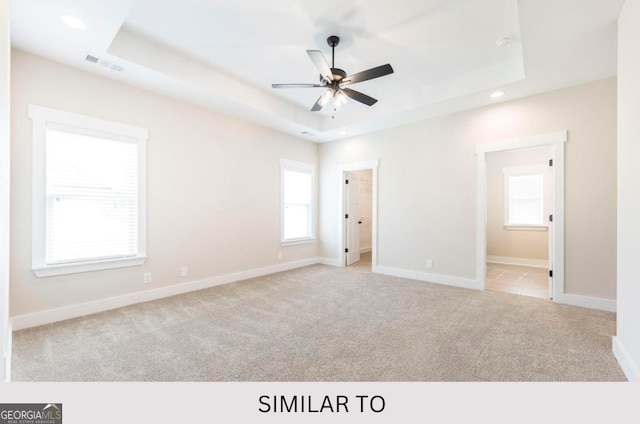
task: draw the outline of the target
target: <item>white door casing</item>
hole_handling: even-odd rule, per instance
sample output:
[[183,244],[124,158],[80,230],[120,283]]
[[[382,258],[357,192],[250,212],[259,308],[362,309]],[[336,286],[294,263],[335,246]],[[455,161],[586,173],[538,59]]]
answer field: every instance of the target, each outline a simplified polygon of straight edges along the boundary
[[339,208],[336,218],[338,221],[338,262],[339,266],[346,266],[346,255],[345,251],[346,245],[346,240],[345,236],[346,228],[344,216],[346,212],[345,196],[346,186],[344,183],[344,171],[372,170],[372,199],[371,222],[372,232],[371,251],[372,271],[377,273],[378,263],[377,239],[378,189],[378,172],[379,160],[367,160],[367,161],[347,163],[338,166],[340,172],[336,175],[340,178],[335,187],[339,192]]
[[550,210],[553,215],[553,226],[549,234],[549,262],[554,276],[550,280],[551,297],[555,302],[567,303],[564,285],[564,170],[565,145],[567,138],[567,130],[558,132],[531,136],[485,144],[476,145],[477,173],[477,212],[476,265],[477,279],[484,290],[486,283],[487,217],[486,180],[486,153],[535,147],[551,146],[553,164],[552,171],[552,197]]
[[[554,235],[553,208],[553,199],[549,209],[550,211],[550,216],[546,217],[548,225],[548,230],[547,234],[548,242],[548,270],[554,270]],[[551,272],[549,272],[548,283],[548,295],[550,299],[554,299],[554,279]],[[551,199],[555,198],[553,192],[554,186],[553,177],[553,173],[551,173],[551,184],[549,184],[551,192]]]
[[10,56],[11,51],[9,26],[10,22],[9,13],[9,0],[0,0],[0,382],[10,380],[11,332],[9,317],[9,251],[10,247],[9,243],[10,183]]
[[346,265],[352,265],[360,260],[360,241],[359,226],[358,222],[360,217],[359,204],[360,191],[359,186],[359,177],[351,172],[345,170],[344,174],[345,178],[345,201],[346,211],[345,215],[346,241]]

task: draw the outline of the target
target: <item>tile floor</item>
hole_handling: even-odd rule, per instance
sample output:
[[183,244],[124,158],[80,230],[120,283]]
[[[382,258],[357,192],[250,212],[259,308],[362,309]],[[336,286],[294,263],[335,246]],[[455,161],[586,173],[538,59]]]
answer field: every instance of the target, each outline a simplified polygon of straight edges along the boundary
[[487,263],[487,272],[486,289],[536,297],[549,299],[548,278],[548,270],[544,268],[491,263]]

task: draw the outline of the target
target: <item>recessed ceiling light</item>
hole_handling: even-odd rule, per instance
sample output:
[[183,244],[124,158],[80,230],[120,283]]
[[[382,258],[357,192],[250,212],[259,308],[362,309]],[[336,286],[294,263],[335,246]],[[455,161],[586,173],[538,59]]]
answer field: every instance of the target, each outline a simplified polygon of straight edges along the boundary
[[491,93],[490,97],[493,98],[497,98],[501,97],[506,93],[503,91],[496,91],[492,93]]
[[78,29],[85,29],[86,25],[83,21],[76,17],[69,15],[63,15],[61,19],[64,23],[73,28]]

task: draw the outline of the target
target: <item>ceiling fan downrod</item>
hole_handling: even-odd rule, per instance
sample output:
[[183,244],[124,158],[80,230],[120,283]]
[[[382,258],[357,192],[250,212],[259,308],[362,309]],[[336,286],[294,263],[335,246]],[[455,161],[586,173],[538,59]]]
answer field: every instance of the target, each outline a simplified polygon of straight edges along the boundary
[[335,47],[339,44],[340,40],[341,39],[337,36],[334,35],[327,37],[327,41],[328,45],[332,48],[332,63],[331,67],[335,69]]

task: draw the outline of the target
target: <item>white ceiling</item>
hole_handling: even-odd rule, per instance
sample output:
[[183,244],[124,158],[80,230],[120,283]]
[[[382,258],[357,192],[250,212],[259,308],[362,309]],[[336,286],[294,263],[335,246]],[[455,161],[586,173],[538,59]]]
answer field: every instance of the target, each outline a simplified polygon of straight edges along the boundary
[[[609,77],[616,74],[616,20],[624,0],[397,0],[326,0],[322,1],[278,0],[20,0],[11,4],[12,43],[15,47],[79,68],[246,119],[274,129],[319,142],[338,139],[471,108]],[[321,113],[309,110],[322,92],[321,88],[273,90],[270,83],[318,83],[318,72],[304,51],[321,49],[330,63],[332,52],[325,39],[334,34],[342,39],[336,50],[336,66],[350,74],[388,63],[394,67],[394,74],[350,86],[379,100],[372,108],[351,100],[335,112],[328,105]],[[70,28],[60,20],[64,14],[76,16],[87,24],[84,30]],[[513,41],[505,47],[497,47],[496,40],[508,35]],[[490,99],[489,94],[497,89],[507,92],[501,99]],[[101,59],[98,65],[85,60],[87,53]],[[111,70],[111,64],[124,67],[122,71]]]

